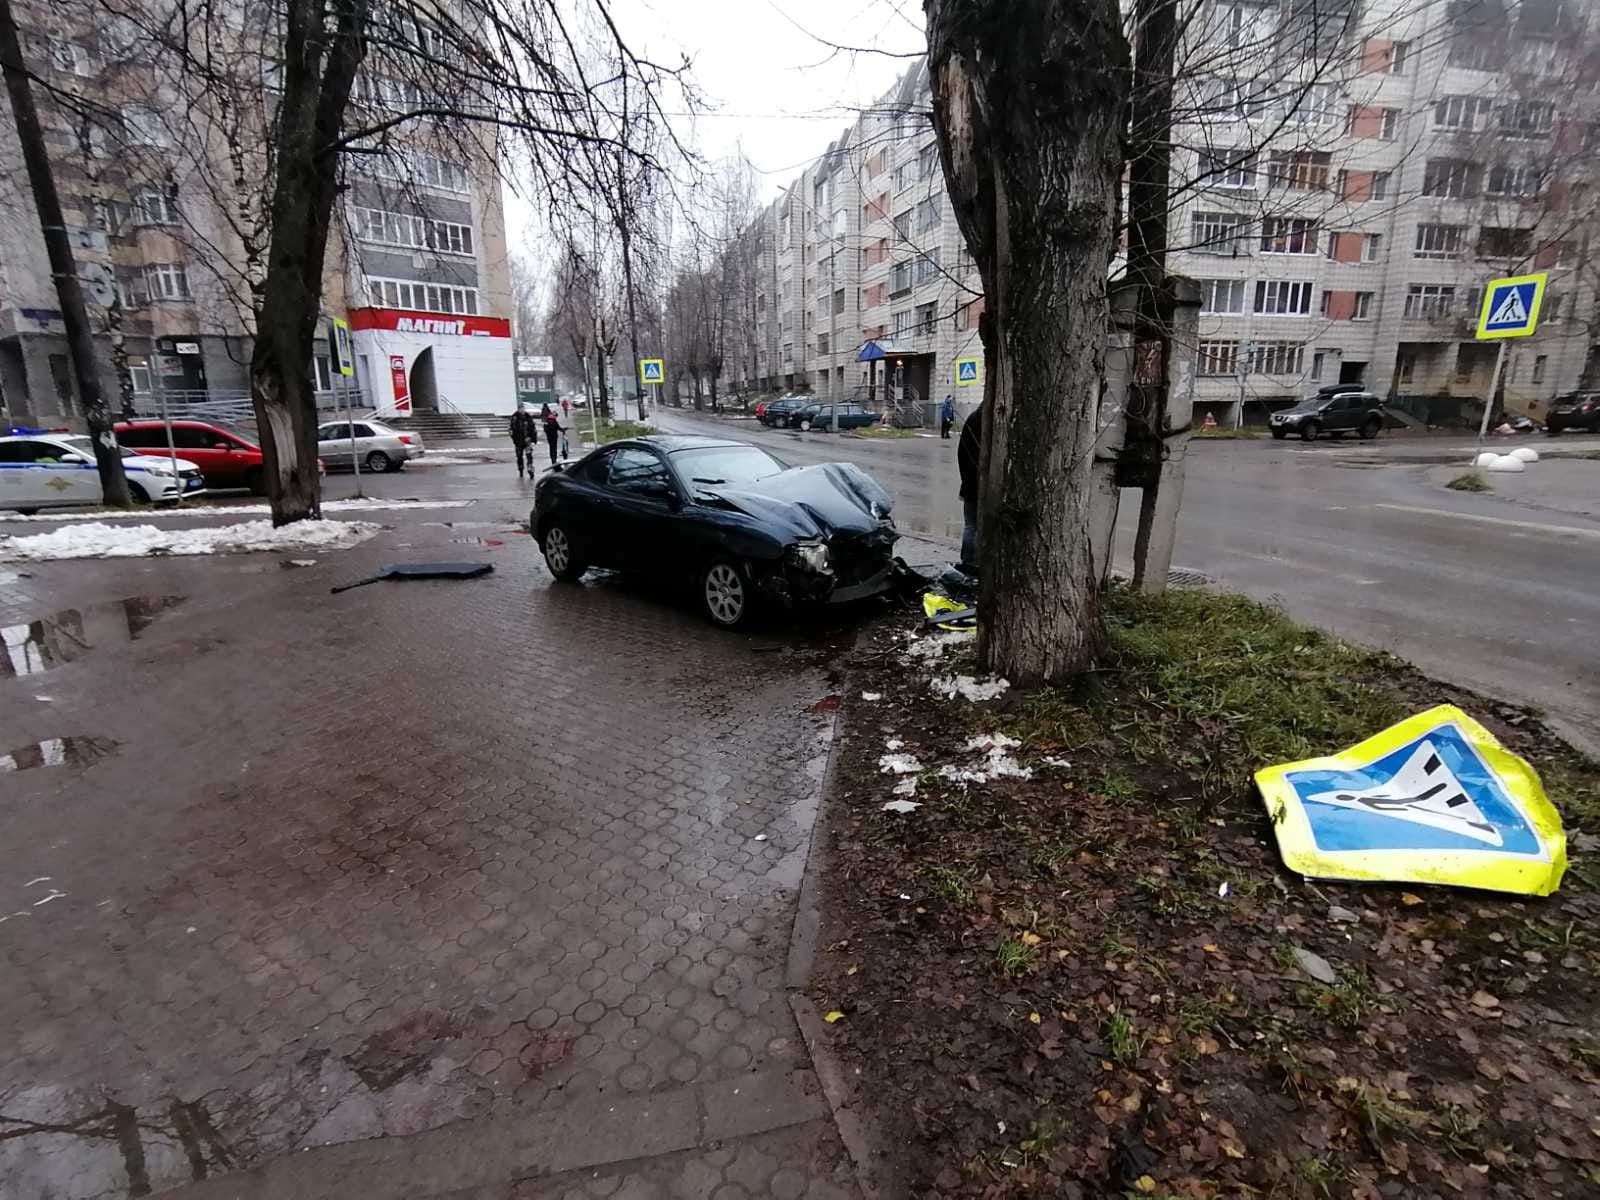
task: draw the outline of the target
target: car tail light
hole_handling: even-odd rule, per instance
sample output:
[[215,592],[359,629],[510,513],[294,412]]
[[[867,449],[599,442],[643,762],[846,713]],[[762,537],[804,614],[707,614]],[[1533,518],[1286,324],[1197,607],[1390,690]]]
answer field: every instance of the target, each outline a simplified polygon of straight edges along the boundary
[[413,440],[411,435],[403,433],[398,435],[400,442],[406,445],[411,445]]

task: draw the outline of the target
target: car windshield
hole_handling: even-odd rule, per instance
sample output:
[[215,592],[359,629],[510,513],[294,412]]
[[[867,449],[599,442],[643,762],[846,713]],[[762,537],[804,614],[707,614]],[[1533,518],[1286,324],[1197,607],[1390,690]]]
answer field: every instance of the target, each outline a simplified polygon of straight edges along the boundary
[[682,450],[672,453],[673,464],[682,476],[693,484],[714,485],[743,484],[752,483],[779,473],[785,469],[782,463],[764,451],[754,446],[717,446]]
[[[86,436],[78,435],[59,438],[59,443],[89,458],[94,459],[94,448],[91,439]],[[126,447],[119,447],[122,457],[127,458],[138,457],[139,453]]]

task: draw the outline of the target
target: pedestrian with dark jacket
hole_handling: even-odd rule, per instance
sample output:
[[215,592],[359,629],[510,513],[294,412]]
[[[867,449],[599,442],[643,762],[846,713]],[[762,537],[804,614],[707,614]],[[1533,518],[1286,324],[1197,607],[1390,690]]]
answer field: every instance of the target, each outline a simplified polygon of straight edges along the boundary
[[545,436],[548,444],[550,463],[553,468],[556,463],[558,456],[558,444],[562,428],[560,412],[558,408],[546,402],[542,410],[542,419]]
[[952,396],[947,394],[940,408],[941,430],[941,439],[949,440],[952,426],[956,415],[956,411]]
[[957,458],[963,514],[963,529],[961,547],[961,569],[971,575],[977,575],[978,501],[978,475],[980,468],[982,425],[987,406],[986,402],[964,421],[958,441]]
[[510,420],[510,431],[515,450],[519,478],[523,477],[525,470],[530,476],[534,470],[530,447],[538,441],[538,426],[533,416],[526,408],[523,402],[519,401],[517,408]]

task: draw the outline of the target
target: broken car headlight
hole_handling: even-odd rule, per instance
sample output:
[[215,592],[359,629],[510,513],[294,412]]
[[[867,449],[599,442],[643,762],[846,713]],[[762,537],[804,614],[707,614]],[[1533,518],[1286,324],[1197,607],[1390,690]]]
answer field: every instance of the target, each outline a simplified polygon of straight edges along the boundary
[[797,564],[810,571],[823,574],[831,569],[831,558],[828,546],[824,542],[797,544],[791,548],[792,555]]

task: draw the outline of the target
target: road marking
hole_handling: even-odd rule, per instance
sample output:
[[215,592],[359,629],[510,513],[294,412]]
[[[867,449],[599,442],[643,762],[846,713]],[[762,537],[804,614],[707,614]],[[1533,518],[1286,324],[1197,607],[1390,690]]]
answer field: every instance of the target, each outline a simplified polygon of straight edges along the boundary
[[1377,503],[1372,507],[1426,515],[1440,516],[1547,533],[1576,535],[1581,537],[1600,538],[1600,528],[1589,528],[1537,523],[1463,512],[1399,504]]

